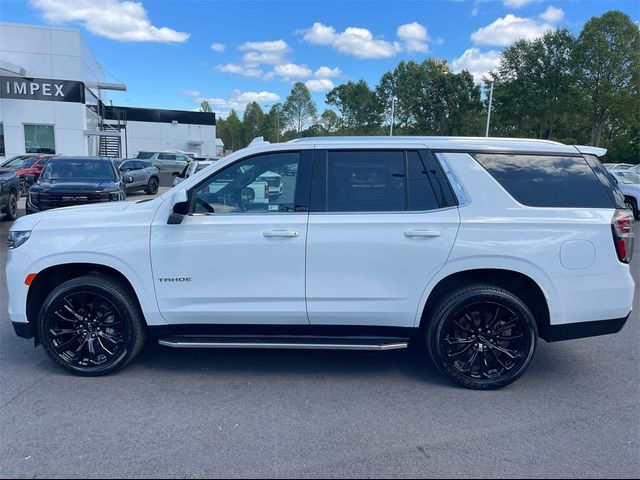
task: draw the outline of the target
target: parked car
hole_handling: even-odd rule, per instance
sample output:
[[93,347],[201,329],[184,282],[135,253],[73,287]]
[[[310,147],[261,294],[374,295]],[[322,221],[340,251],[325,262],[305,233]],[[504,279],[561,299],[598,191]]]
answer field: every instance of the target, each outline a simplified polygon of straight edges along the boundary
[[610,170],[626,170],[634,167],[635,166],[631,164],[621,163],[614,163],[610,164],[608,163],[604,165],[606,166],[605,167]]
[[[104,375],[123,367],[139,353],[148,335],[173,348],[274,348],[388,350],[405,348],[411,343],[423,344],[439,371],[460,385],[477,389],[500,388],[520,378],[531,362],[540,338],[550,342],[619,332],[631,313],[635,288],[629,265],[633,250],[633,219],[616,184],[597,158],[606,151],[593,147],[569,146],[549,141],[427,137],[315,137],[279,144],[261,143],[236,152],[152,200],[68,209],[19,218],[10,229],[7,271],[10,317],[18,336],[36,339],[56,364],[78,375]],[[297,164],[296,176],[287,178],[282,194],[263,204],[251,200],[247,187],[266,172],[290,171]],[[580,354],[573,351],[571,372],[560,368],[553,375],[573,375],[580,370]]]
[[9,169],[0,168],[0,213],[4,214],[4,219],[12,221],[16,219],[18,215],[18,201],[20,197],[20,183],[19,178],[15,171]]
[[168,151],[159,152],[145,151],[141,151],[136,155],[136,159],[145,160],[149,161],[161,171],[169,171],[167,172],[182,171],[186,164],[194,160],[191,156],[184,152]]
[[634,171],[630,169],[626,169],[624,170],[613,170],[612,173],[616,179],[619,187],[624,196],[626,207],[632,211],[635,219],[640,220],[640,173]]
[[202,170],[213,163],[212,161],[202,161],[197,160],[190,162],[179,172],[177,171],[173,172],[173,182],[172,186],[175,186],[187,178],[198,172]]
[[126,184],[126,191],[131,192],[144,190],[147,195],[155,195],[158,191],[160,182],[159,177],[159,169],[149,161],[133,159],[127,159],[120,161],[114,161],[122,175],[129,175],[134,182]]
[[30,183],[25,180],[28,175],[33,175],[34,180],[38,179],[47,161],[55,155],[45,154],[22,154],[10,158],[0,165],[0,170],[5,170],[9,169],[15,171],[19,178],[20,182],[20,196],[26,198]]
[[110,158],[88,157],[55,157],[48,161],[38,181],[32,185],[29,191],[26,204],[26,210],[27,214],[35,213],[55,208],[95,203],[119,201],[126,199],[125,184],[132,183],[133,178],[129,176],[122,177]]

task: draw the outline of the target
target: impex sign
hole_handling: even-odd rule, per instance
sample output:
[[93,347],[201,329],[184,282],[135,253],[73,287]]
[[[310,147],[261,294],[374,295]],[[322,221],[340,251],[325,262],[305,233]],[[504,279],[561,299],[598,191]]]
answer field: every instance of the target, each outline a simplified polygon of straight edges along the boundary
[[84,83],[77,81],[73,81],[37,78],[9,77],[0,76],[0,98],[7,99],[42,100],[68,102],[84,103]]

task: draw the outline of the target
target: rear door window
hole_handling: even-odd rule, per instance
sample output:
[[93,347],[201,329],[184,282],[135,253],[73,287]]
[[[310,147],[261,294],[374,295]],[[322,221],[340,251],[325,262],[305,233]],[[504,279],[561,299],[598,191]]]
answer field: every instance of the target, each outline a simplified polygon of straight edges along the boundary
[[582,156],[523,155],[501,154],[483,154],[474,154],[475,159],[508,191],[513,198],[522,204],[535,207],[604,208],[614,208],[614,203],[594,171]]

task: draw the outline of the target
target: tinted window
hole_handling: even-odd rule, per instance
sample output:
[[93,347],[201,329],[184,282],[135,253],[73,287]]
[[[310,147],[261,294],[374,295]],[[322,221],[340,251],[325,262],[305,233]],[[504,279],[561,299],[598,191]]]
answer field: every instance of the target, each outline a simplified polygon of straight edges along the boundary
[[124,170],[128,169],[130,170],[135,168],[135,163],[131,161],[126,161],[128,162],[124,162],[119,166],[120,170],[124,171]]
[[327,207],[328,211],[339,212],[367,212],[402,211],[406,209],[405,155],[404,151],[330,151],[328,157]]
[[176,159],[176,155],[174,154],[161,153],[158,155],[158,159],[161,160],[170,160],[175,161]]
[[293,169],[297,170],[300,160],[300,154],[296,152],[282,152],[251,157],[236,163],[213,175],[197,187],[193,195],[194,199],[193,211],[197,213],[253,213],[260,212],[267,213],[290,212],[295,210],[296,186],[297,175],[282,176],[280,172]]
[[24,125],[25,145],[25,153],[34,153],[55,154],[55,148],[54,127],[50,125]]
[[613,203],[605,189],[585,159],[581,157],[572,157],[537,155],[475,154],[476,159],[517,201],[525,205],[540,207],[613,208]]
[[138,152],[137,156],[135,157],[138,159],[148,159],[152,157],[154,153],[152,152]]
[[108,180],[115,182],[116,178],[115,172],[110,161],[91,160],[62,160],[50,161],[46,166],[43,171],[41,179],[48,182],[63,181]]
[[408,210],[420,211],[437,209],[439,205],[429,178],[429,171],[417,152],[410,150],[407,154],[407,171],[408,175],[407,179],[408,187]]
[[17,156],[4,163],[2,166],[5,167],[9,167],[18,169],[21,168],[28,168],[34,165],[37,157],[29,156]]

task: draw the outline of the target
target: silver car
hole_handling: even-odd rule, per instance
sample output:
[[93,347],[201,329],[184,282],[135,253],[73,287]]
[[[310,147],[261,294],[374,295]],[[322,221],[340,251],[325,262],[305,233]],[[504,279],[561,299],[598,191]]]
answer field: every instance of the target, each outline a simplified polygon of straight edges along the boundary
[[129,176],[133,178],[133,182],[126,185],[127,192],[144,190],[149,195],[154,195],[158,192],[159,186],[159,169],[148,161],[136,159],[124,159],[118,166],[121,174]]

